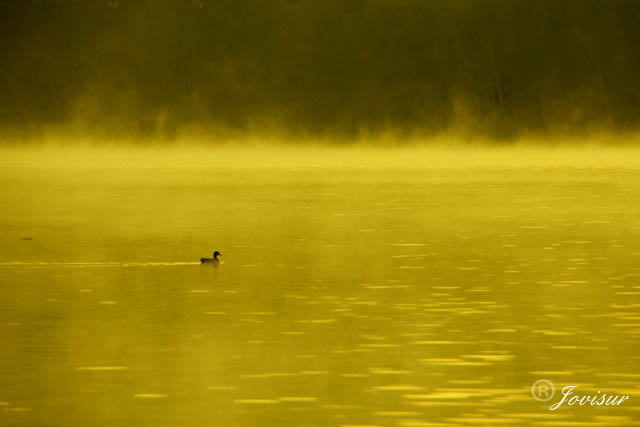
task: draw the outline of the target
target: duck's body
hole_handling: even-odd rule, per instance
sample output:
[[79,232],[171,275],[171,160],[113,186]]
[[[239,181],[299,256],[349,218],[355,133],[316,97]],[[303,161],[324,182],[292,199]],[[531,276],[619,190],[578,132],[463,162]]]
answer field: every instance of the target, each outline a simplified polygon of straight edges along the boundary
[[200,259],[201,263],[219,263],[218,255],[219,257],[221,254],[220,252],[216,251],[213,254],[213,258],[202,258]]

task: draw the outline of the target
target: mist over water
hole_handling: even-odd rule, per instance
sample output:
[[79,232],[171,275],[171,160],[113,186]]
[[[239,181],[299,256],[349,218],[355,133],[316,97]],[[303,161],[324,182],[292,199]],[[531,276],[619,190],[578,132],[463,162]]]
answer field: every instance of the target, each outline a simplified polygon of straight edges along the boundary
[[186,169],[207,168],[217,170],[244,169],[249,176],[254,169],[337,168],[370,168],[407,170],[498,167],[510,168],[527,167],[549,168],[553,167],[606,168],[626,167],[634,169],[638,166],[639,150],[635,145],[636,137],[620,138],[608,135],[590,139],[522,140],[517,145],[495,146],[489,143],[468,144],[458,138],[399,141],[397,137],[380,139],[369,143],[365,141],[343,144],[320,143],[316,140],[303,140],[297,143],[261,139],[223,140],[214,147],[197,139],[182,139],[170,144],[140,144],[126,140],[110,144],[96,143],[89,139],[68,142],[58,139],[44,139],[41,144],[24,146],[13,145],[0,148],[0,167],[27,167],[53,169],[74,167],[87,169],[92,175],[98,174],[92,168],[111,169],[125,167],[148,168],[178,167]]

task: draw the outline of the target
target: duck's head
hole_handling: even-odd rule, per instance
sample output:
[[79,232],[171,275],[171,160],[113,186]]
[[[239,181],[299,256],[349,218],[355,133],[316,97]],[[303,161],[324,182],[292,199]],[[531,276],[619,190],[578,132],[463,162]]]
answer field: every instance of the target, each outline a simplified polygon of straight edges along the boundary
[[214,259],[218,259],[216,258],[222,254],[218,251],[215,251],[213,254]]

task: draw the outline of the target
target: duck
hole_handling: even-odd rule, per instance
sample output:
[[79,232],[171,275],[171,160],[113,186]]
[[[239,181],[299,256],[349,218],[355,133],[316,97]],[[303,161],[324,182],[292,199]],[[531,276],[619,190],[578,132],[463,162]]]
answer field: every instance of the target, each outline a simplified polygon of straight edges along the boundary
[[213,258],[202,258],[200,259],[201,263],[219,263],[218,255],[219,256],[221,256],[221,253],[219,251],[215,251],[213,254]]

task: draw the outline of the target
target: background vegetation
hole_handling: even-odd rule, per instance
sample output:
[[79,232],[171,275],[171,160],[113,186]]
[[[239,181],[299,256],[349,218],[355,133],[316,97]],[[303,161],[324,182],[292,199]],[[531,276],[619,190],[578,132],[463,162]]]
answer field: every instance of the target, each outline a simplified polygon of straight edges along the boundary
[[188,129],[213,132],[259,132],[295,135],[343,136],[390,131],[428,135],[451,130],[505,140],[527,133],[609,131],[634,131],[640,124],[640,2],[633,0],[142,0],[0,0],[0,127],[6,136],[21,137],[63,128],[105,136],[157,136],[170,138]]

